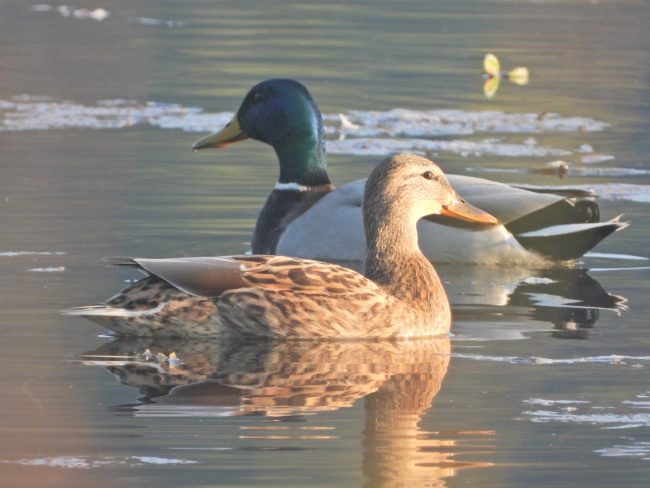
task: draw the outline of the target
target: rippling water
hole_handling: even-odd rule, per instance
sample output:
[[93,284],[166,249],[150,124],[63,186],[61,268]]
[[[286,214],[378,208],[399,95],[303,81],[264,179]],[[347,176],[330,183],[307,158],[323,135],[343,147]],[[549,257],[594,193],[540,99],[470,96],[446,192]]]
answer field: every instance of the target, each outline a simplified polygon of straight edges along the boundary
[[[71,5],[7,1],[0,8],[0,269],[2,398],[0,409],[0,471],[3,486],[196,486],[219,485],[242,486],[646,486],[650,467],[648,290],[650,79],[648,68],[650,8],[642,1],[492,1],[308,3],[122,2]],[[269,77],[296,77],[308,86],[325,114],[331,175],[339,183],[366,176],[379,157],[394,150],[411,150],[432,156],[447,170],[521,184],[595,189],[604,219],[623,213],[632,226],[609,237],[573,268],[524,269],[439,266],[455,313],[452,339],[398,344],[273,345],[254,343],[113,340],[98,326],[58,314],[59,309],[104,300],[135,276],[128,271],[107,267],[101,258],[118,255],[171,256],[239,253],[246,249],[256,215],[278,173],[272,150],[252,141],[218,152],[191,154],[191,142],[228,119],[252,84]],[[503,83],[492,100],[484,98],[480,73],[485,52],[498,53],[504,66],[528,66],[532,77],[527,87]],[[561,177],[555,170],[559,160],[569,168]]]

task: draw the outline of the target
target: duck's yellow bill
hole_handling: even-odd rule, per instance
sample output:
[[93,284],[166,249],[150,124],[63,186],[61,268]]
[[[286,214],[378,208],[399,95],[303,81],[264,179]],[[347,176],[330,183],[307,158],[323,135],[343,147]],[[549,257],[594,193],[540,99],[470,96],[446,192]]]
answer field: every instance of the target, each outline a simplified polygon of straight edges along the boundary
[[461,220],[478,223],[489,224],[498,224],[499,222],[497,218],[486,212],[472,205],[457,195],[452,201],[452,202],[443,206],[442,208],[441,215]]
[[224,128],[217,132],[208,135],[200,139],[193,144],[192,150],[196,151],[208,148],[223,148],[235,143],[250,138],[241,128],[236,115],[233,118]]

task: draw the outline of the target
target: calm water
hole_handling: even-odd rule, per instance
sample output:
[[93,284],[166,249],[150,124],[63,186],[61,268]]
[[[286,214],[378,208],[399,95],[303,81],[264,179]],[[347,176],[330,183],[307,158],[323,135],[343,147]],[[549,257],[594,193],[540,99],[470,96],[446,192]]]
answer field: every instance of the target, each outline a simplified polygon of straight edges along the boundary
[[[649,256],[650,50],[650,9],[644,1],[424,1],[285,4],[256,1],[106,2],[73,6],[8,0],[0,4],[0,326],[1,330],[0,471],[3,486],[444,486],[646,486],[650,470],[650,352],[649,261],[616,255]],[[417,138],[447,142],[429,151],[448,171],[478,174],[505,182],[596,187],[604,218],[624,213],[633,226],[608,238],[574,269],[533,270],[440,266],[455,310],[453,338],[403,344],[284,345],[115,341],[96,325],[59,315],[60,308],[99,302],[118,290],[133,274],[105,266],[102,257],[126,255],[164,256],[238,253],[245,250],[258,211],[278,172],[272,150],[252,141],[218,152],[191,154],[189,145],[210,127],[217,128],[256,81],[279,76],[297,78],[308,85],[328,119],[331,175],[338,184],[367,174],[388,142],[418,150]],[[431,110],[458,110],[459,126],[430,137],[402,132],[375,118],[394,108],[408,109],[395,124]],[[497,52],[505,68],[525,64],[532,72],[526,88],[503,83],[493,100],[484,99],[480,75],[484,53]],[[338,112],[374,133],[370,154],[340,135]],[[534,172],[557,158],[571,163],[566,179]],[[518,120],[524,113],[551,123],[534,130]],[[142,356],[145,349],[176,354],[183,362]],[[484,128],[471,123],[487,111],[497,112]]]

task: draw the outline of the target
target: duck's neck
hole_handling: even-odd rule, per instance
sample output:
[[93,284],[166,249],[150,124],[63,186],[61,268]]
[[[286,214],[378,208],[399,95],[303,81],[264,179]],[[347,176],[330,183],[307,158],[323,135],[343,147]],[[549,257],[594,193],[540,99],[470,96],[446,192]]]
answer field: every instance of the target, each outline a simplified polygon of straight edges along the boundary
[[[421,252],[418,245],[416,225],[417,221],[401,214],[397,205],[398,211],[375,216],[366,226],[366,234],[367,246],[365,266],[365,275],[398,299],[434,313],[438,312],[436,307],[444,306],[448,307],[445,293],[437,274],[432,265]],[[438,299],[442,295],[446,300]]]
[[327,171],[326,157],[321,124],[314,123],[307,127],[307,131],[296,137],[289,137],[276,142],[273,146],[278,158],[280,167],[279,186],[291,190],[291,185],[295,185],[296,189],[306,189],[331,184]]

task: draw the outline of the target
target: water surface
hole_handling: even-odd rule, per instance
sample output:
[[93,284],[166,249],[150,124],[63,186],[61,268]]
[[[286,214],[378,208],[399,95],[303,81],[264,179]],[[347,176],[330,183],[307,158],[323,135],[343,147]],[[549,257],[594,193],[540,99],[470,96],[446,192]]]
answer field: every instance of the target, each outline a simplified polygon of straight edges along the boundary
[[[90,5],[41,4],[9,0],[0,7],[0,265],[2,398],[0,472],[6,486],[215,486],[586,486],[645,486],[650,472],[650,348],[648,290],[649,189],[650,75],[648,68],[650,8],[642,1],[379,2],[280,4],[264,2],[106,2]],[[106,266],[104,256],[220,255],[245,251],[258,210],[278,174],[273,151],[252,141],[218,152],[191,154],[191,142],[228,119],[252,84],[269,77],[296,77],[309,87],[327,118],[330,173],[337,184],[365,176],[384,153],[397,149],[417,150],[434,158],[449,172],[475,174],[506,182],[596,189],[604,219],[623,213],[633,226],[608,238],[574,268],[518,269],[440,266],[456,314],[451,341],[288,347],[283,345],[113,340],[97,325],[59,315],[60,308],[99,302],[119,290],[134,273]],[[484,98],[480,73],[484,53],[497,52],[504,66],[526,65],[532,72],[528,87],[503,83],[493,100]],[[560,158],[571,168],[563,179],[542,169]],[[341,113],[357,128],[341,127]]]

